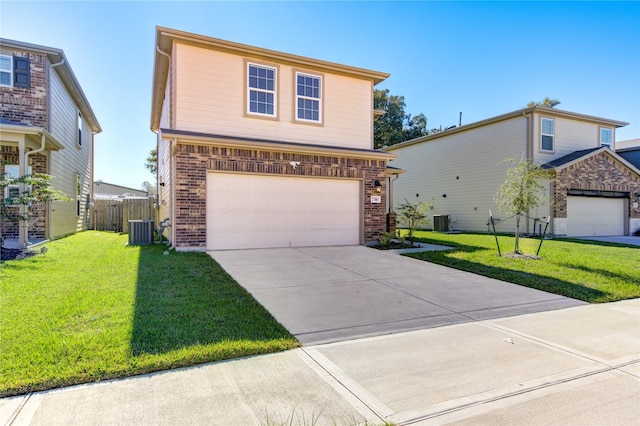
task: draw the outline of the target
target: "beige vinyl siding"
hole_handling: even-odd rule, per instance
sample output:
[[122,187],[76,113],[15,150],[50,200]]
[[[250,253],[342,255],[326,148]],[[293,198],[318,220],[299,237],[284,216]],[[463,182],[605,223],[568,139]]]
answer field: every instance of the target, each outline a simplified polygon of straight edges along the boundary
[[292,142],[370,149],[372,145],[371,126],[372,97],[370,81],[322,72],[323,80],[323,126],[303,124],[294,121],[295,104],[294,83],[296,69],[314,74],[314,70],[257,60],[258,63],[277,67],[277,120],[248,117],[245,113],[245,88],[246,59],[252,62],[251,58],[177,43],[173,49],[175,68],[175,128],[181,130]]
[[[545,163],[564,156],[575,151],[595,148],[600,146],[599,139],[599,124],[593,123],[541,114],[534,114],[534,161],[541,163]],[[541,118],[551,118],[555,120],[554,152],[541,152],[540,147],[540,128]]]
[[[494,196],[500,185],[504,182],[506,170],[511,166],[507,163],[499,164],[506,158],[520,159],[526,149],[526,119],[521,116],[464,132],[452,133],[451,135],[397,149],[390,148],[390,152],[399,155],[390,165],[407,170],[394,183],[394,200],[396,213],[399,205],[406,199],[411,202],[434,200],[434,208],[427,213],[430,219],[429,228],[433,226],[432,215],[448,215],[455,218],[455,228],[461,230],[487,232],[487,222],[490,208],[495,217],[505,217],[498,209],[494,201]],[[510,231],[514,223],[510,222],[497,226],[497,231]]]
[[[50,92],[50,133],[65,146],[63,150],[51,152],[50,174],[55,177],[52,186],[64,192],[73,201],[50,203],[50,237],[54,238],[86,229],[86,198],[91,193],[93,150],[93,136],[86,120],[82,119],[83,127],[82,131],[83,137],[82,145],[78,148],[77,141],[77,122],[78,108],[54,69],[49,72]],[[80,175],[82,188],[80,199],[80,216],[76,216],[76,202],[77,196],[76,175]]]

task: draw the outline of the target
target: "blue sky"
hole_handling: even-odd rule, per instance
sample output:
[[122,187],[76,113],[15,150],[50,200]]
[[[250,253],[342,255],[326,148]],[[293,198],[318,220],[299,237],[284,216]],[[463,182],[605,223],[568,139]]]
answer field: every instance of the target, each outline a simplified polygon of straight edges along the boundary
[[95,2],[18,2],[0,1],[0,36],[63,49],[104,131],[95,137],[95,179],[136,188],[153,177],[144,168],[145,157],[155,145],[155,136],[149,128],[155,29],[158,25],[289,53],[391,73],[391,77],[377,87],[405,97],[406,113],[425,113],[430,127],[457,125],[460,111],[465,124],[523,108],[527,102],[548,96],[561,100],[560,109],[629,122],[630,126],[617,130],[617,140],[640,138],[640,2],[239,2],[139,2],[117,1]]

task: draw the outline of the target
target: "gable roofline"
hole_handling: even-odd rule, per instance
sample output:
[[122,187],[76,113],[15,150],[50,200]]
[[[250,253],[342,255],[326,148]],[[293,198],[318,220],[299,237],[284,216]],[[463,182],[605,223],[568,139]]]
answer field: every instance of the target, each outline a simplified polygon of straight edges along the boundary
[[433,140],[453,134],[462,132],[518,117],[535,113],[547,116],[564,118],[595,123],[616,128],[623,127],[630,124],[626,122],[567,111],[544,107],[535,106],[518,110],[472,123],[467,124],[440,132],[410,140],[384,148],[389,151]]
[[154,60],[152,100],[151,129],[155,131],[159,126],[160,114],[167,76],[169,71],[167,55],[172,55],[172,46],[174,41],[220,51],[228,52],[238,55],[292,65],[335,74],[340,74],[372,81],[376,85],[388,78],[391,74],[372,70],[335,63],[287,53],[234,42],[159,26],[156,26],[156,48]]
[[606,146],[602,146],[602,147],[584,150],[579,150],[545,164],[541,167],[545,169],[551,169],[558,172],[568,167],[576,164],[601,153],[605,153],[621,163],[640,176],[640,170],[628,161]]
[[24,50],[47,55],[48,59],[51,64],[62,63],[56,69],[63,83],[82,113],[84,119],[90,127],[93,133],[101,133],[102,129],[90,105],[88,100],[81,87],[62,49],[45,46],[19,41],[4,38],[0,38],[0,47],[5,47],[20,50]]

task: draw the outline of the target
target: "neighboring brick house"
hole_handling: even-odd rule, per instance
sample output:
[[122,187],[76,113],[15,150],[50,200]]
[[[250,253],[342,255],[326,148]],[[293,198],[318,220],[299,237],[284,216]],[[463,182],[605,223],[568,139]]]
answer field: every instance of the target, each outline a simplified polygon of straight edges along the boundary
[[[504,182],[506,170],[512,165],[501,161],[508,158],[527,158],[544,165],[552,175],[547,190],[548,202],[529,213],[525,225],[527,232],[539,232],[544,221],[551,216],[550,233],[561,236],[629,235],[640,228],[640,170],[610,149],[615,137],[615,129],[628,123],[543,107],[531,107],[388,147],[388,151],[398,155],[393,164],[408,170],[394,188],[396,200],[436,200],[432,214],[449,216],[457,230],[486,231],[490,209],[495,216],[500,216],[494,197],[500,185]],[[512,231],[514,221],[503,221],[496,230],[506,232]]]
[[375,85],[387,78],[389,74],[274,51],[165,28],[157,27],[151,117],[151,129],[157,133],[159,217],[169,219],[168,238],[174,248],[191,250],[363,244],[375,241],[386,229],[387,161],[396,156],[373,148],[373,90]]
[[[66,194],[73,202],[36,203],[29,208],[29,224],[6,221],[0,223],[0,232],[3,239],[10,240],[22,247],[29,245],[29,239],[36,241],[64,236],[87,228],[87,205],[91,195],[93,178],[94,135],[102,130],[62,50],[23,42],[0,38],[0,169],[12,176],[20,176],[31,173],[46,173],[54,176],[52,186]],[[15,195],[26,188],[7,187],[3,196]]]

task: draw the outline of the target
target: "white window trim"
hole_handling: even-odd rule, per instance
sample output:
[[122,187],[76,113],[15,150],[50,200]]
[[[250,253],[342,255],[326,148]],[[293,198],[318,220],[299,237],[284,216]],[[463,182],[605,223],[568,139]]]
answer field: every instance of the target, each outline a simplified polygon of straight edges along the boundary
[[[259,117],[273,119],[278,119],[278,83],[279,85],[278,76],[278,68],[274,66],[255,62],[247,61],[245,71],[246,81],[245,85],[246,89],[246,114],[253,117]],[[274,87],[273,91],[250,87],[249,82],[249,70],[251,66],[270,69],[274,71]],[[256,112],[252,112],[250,106],[251,101],[250,96],[251,91],[273,94],[273,114]]]
[[[556,128],[555,123],[555,119],[546,117],[541,117],[540,122],[540,143],[539,148],[541,152],[550,153],[554,152],[555,150],[555,130]],[[542,124],[544,120],[548,120],[552,122],[553,124],[553,133],[549,134],[550,133],[544,133],[543,130],[543,124]],[[543,136],[551,136],[552,138],[552,149],[544,149],[543,146]]]
[[[309,73],[308,72],[296,71],[295,73],[294,86],[295,99],[294,108],[294,117],[296,121],[313,124],[323,124],[323,93],[324,85],[323,76],[321,75]],[[319,79],[320,83],[319,98],[310,97],[298,94],[297,89],[297,80],[299,75]],[[298,117],[298,99],[307,99],[315,101],[318,101],[319,105],[318,116],[318,120],[311,120],[303,118]]]
[[[607,127],[599,127],[598,134],[599,142],[599,147],[606,146],[610,148],[613,149],[613,128]],[[610,133],[610,142],[606,144],[602,142],[602,131],[607,129]]]
[[10,65],[9,70],[0,70],[0,71],[5,72],[9,74],[9,84],[1,84],[0,82],[0,86],[5,87],[13,87],[13,77],[14,79],[13,72],[13,57],[9,55],[0,55],[0,57],[4,58],[8,58],[10,61]]

